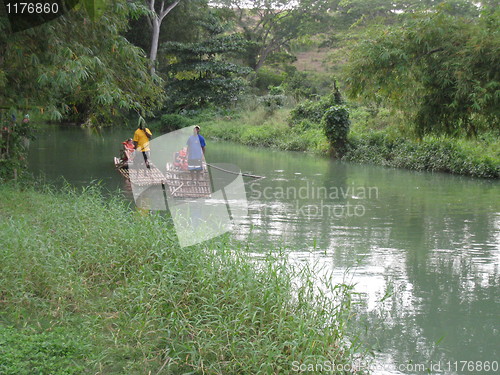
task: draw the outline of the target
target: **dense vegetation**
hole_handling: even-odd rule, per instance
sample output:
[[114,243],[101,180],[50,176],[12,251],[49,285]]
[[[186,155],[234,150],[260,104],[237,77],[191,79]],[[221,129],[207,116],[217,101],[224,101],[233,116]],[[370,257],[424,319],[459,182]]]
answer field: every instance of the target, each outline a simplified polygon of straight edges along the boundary
[[349,364],[356,346],[344,336],[350,312],[349,287],[328,282],[319,290],[318,281],[312,282],[314,269],[296,269],[288,263],[285,251],[263,251],[258,266],[245,255],[247,246],[220,237],[201,246],[180,249],[172,224],[168,218],[138,214],[129,208],[122,199],[105,199],[96,189],[90,188],[82,192],[71,190],[56,192],[45,187],[23,190],[3,184],[0,189],[0,322],[0,373],[7,375],[38,374],[144,374],[152,373],[233,374],[257,374],[294,373],[292,361],[304,362],[311,357]]
[[491,129],[498,129],[500,125],[500,73],[497,68],[500,64],[500,54],[498,48],[500,44],[500,11],[487,10],[474,17],[466,17],[450,14],[447,4],[430,14],[416,14],[404,17],[402,23],[395,26],[374,29],[370,37],[361,41],[359,46],[354,50],[347,68],[347,80],[353,96],[362,95],[369,97],[377,95],[391,106],[403,112],[410,124],[414,125],[417,135],[422,136],[426,134],[471,135],[475,136]]
[[[424,0],[373,1],[363,0],[324,0],[316,1],[258,0],[249,5],[239,0],[150,0],[119,1],[112,4],[106,12],[84,5],[49,23],[12,34],[6,17],[0,13],[0,104],[4,125],[13,112],[19,116],[27,112],[38,118],[100,126],[122,123],[118,118],[144,116],[168,130],[193,122],[200,112],[227,108],[233,117],[246,116],[245,112],[266,113],[260,126],[274,128],[265,132],[269,137],[259,144],[284,143],[274,138],[287,126],[292,135],[281,148],[319,151],[356,161],[487,176],[498,176],[498,154],[492,146],[497,144],[500,112],[499,33],[500,12],[491,1],[476,3],[469,0],[428,1]],[[426,139],[460,139],[467,152],[444,152],[445,147],[433,148],[440,167],[430,167],[433,163],[393,162],[404,157],[404,153],[426,148]],[[470,152],[479,143],[487,143],[489,172],[476,173],[471,170],[485,170]],[[380,144],[378,131],[412,146],[400,148]],[[336,82],[346,100],[341,107],[328,101]],[[263,124],[272,112],[292,110],[291,120],[284,114],[278,122]],[[324,116],[328,111],[330,120],[343,118],[343,125],[333,126]],[[469,161],[449,163],[457,154]],[[308,115],[300,119],[294,117],[301,112]],[[168,116],[173,120],[174,124],[166,124]],[[356,112],[370,115],[356,117]],[[325,136],[330,145],[325,148]],[[3,168],[14,163],[2,163]]]
[[224,31],[228,26],[219,19],[214,12],[207,11],[196,23],[203,35],[203,40],[191,43],[173,42],[165,43],[162,50],[166,55],[168,63],[165,69],[167,77],[167,84],[169,95],[166,106],[173,112],[177,109],[188,109],[204,107],[208,104],[224,105],[244,91],[246,84],[244,77],[251,69],[223,60],[224,56],[243,52],[247,44],[239,35],[225,35]]
[[84,122],[96,126],[126,114],[129,110],[143,114],[149,113],[160,105],[163,99],[163,92],[160,77],[150,76],[148,69],[148,62],[143,51],[123,37],[123,33],[127,30],[129,18],[138,16],[145,10],[127,1],[115,1],[107,12],[93,21],[84,9],[74,10],[53,21],[21,32],[9,33],[9,24],[4,16],[0,15],[0,107],[10,113],[18,110],[29,111],[33,114],[44,114],[46,119]]
[[[497,137],[490,134],[476,139],[454,138],[447,136],[427,135],[418,141],[408,136],[402,136],[397,129],[388,128],[376,130],[363,128],[365,117],[370,115],[360,109],[351,111],[351,119],[356,126],[352,127],[348,139],[347,149],[341,160],[423,171],[444,172],[487,178],[500,178],[500,142]],[[196,123],[202,123],[204,134],[214,138],[255,146],[261,146],[293,151],[309,151],[321,155],[328,155],[331,147],[321,124],[304,121],[297,125],[291,127],[286,123],[293,117],[288,110],[282,109],[270,114],[263,110],[234,113],[229,113],[209,119],[199,116]]]

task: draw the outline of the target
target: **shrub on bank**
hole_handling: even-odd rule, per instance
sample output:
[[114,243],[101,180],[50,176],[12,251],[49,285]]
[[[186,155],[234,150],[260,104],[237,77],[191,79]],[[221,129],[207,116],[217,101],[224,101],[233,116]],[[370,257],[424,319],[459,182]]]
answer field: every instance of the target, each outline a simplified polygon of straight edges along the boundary
[[[492,134],[476,140],[429,136],[420,141],[401,136],[400,131],[391,126],[376,132],[354,126],[349,134],[347,151],[342,160],[360,163],[365,163],[416,170],[443,172],[479,177],[496,178],[500,177],[500,161],[498,137]],[[281,109],[266,118],[265,113],[258,116],[252,111],[251,116],[244,113],[234,114],[230,117],[213,119],[203,124],[203,134],[208,137],[235,142],[251,146],[262,146],[293,151],[309,151],[322,154],[328,153],[330,146],[321,125],[307,118],[302,118],[289,127],[285,119],[289,118],[287,110]]]
[[469,141],[442,137],[428,136],[419,142],[411,139],[394,137],[385,131],[362,134],[353,134],[349,137],[350,147],[343,160],[356,162],[369,163],[414,170],[442,172],[488,178],[500,178],[500,157],[492,152],[485,152],[485,146],[478,142]]
[[162,116],[160,122],[161,126],[159,130],[162,132],[169,132],[177,130],[191,125],[191,121],[184,116],[177,114],[166,114]]
[[[57,350],[40,351],[35,363],[49,363],[55,358],[51,373],[68,374],[100,373],[105,374],[185,373],[202,374],[249,374],[294,373],[293,362],[302,363],[313,357],[316,361],[328,360],[339,364],[351,361],[352,349],[344,336],[350,301],[346,286],[325,285],[332,294],[316,293],[313,270],[299,270],[288,263],[284,254],[265,251],[261,260],[249,259],[243,251],[249,245],[230,241],[227,237],[220,237],[200,246],[179,248],[171,221],[166,217],[136,214],[120,199],[105,199],[92,187],[81,193],[69,189],[60,193],[45,189],[44,193],[29,189],[23,192],[4,185],[0,189],[0,258],[1,325],[23,327],[31,332],[20,338],[22,345],[8,348],[5,340],[0,340],[0,353],[9,353],[9,368],[31,367],[30,357],[23,356],[23,342],[42,341],[51,347],[57,343]],[[64,333],[58,336],[47,334],[55,329]],[[1,328],[10,336],[11,328]]]
[[349,113],[348,106],[341,104],[330,107],[325,113],[321,121],[322,127],[329,142],[333,149],[333,151],[338,158],[345,154],[347,146],[347,138],[350,126]]
[[260,146],[273,148],[290,151],[309,151],[321,153],[327,153],[329,146],[323,130],[317,126],[308,126],[307,122],[300,126],[290,128],[274,116],[280,116],[279,110],[276,114],[263,121],[261,125],[255,125],[247,123],[247,119],[241,117],[236,117],[229,120],[210,121],[203,124],[203,134],[210,138],[234,142],[250,146]]
[[294,126],[300,123],[304,120],[309,120],[311,123],[319,125],[326,111],[333,106],[340,104],[336,98],[334,94],[329,94],[316,101],[311,100],[307,100],[299,104],[290,112],[290,116],[288,122],[290,126]]

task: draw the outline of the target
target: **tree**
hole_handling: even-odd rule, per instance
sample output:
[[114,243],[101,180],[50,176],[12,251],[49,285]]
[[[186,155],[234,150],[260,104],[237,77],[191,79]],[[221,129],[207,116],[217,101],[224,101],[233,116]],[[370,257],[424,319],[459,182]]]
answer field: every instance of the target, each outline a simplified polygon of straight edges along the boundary
[[7,114],[0,109],[0,181],[6,180],[17,179],[27,167],[28,142],[33,138],[33,130],[29,124],[29,120],[24,120],[19,124],[16,120],[15,115],[11,113]]
[[347,66],[347,80],[352,97],[362,96],[372,98],[378,95],[396,108],[404,112],[409,120],[414,123],[418,134],[422,135],[431,132],[453,134],[465,132],[470,135],[475,135],[480,127],[494,128],[498,126],[500,110],[500,73],[497,68],[500,64],[500,14],[498,10],[484,11],[480,17],[472,18],[455,16],[446,11],[446,3],[437,12],[422,12],[407,18],[404,24],[387,28],[374,37],[362,41],[354,50]]
[[158,2],[155,0],[145,0],[149,7],[150,11],[148,15],[151,23],[152,33],[151,45],[150,50],[150,69],[151,75],[155,74],[158,47],[159,43],[160,29],[163,21],[166,16],[179,4],[181,0],[175,0],[171,1],[165,0],[159,0]]
[[251,2],[240,0],[217,0],[212,2],[218,6],[234,9],[236,22],[244,37],[249,43],[246,59],[249,66],[256,71],[260,69],[271,54],[287,46],[289,42],[304,33],[309,33],[317,31],[326,26],[326,22],[320,22],[326,15],[328,10],[339,1],[289,0],[258,0]]
[[142,50],[130,44],[121,34],[126,29],[128,18],[142,13],[135,5],[124,0],[120,0],[114,3],[114,8],[93,22],[89,20],[86,12],[82,9],[71,12],[49,23],[19,33],[7,34],[5,19],[0,18],[0,107],[35,107],[55,120],[62,120],[72,116],[78,121],[96,125],[110,123],[113,119],[130,110],[143,114],[150,112],[161,104],[163,95],[162,82],[157,78],[152,78],[148,72],[149,63]]
[[188,43],[170,42],[163,45],[161,52],[166,54],[167,64],[164,69],[167,74],[167,88],[172,108],[190,108],[203,106],[209,103],[226,104],[236,97],[245,88],[245,82],[241,76],[249,73],[249,69],[227,61],[226,56],[245,50],[247,43],[239,34],[224,34],[225,26],[216,11],[209,11],[195,23],[200,29],[204,36],[200,35],[201,41]]
[[338,11],[344,17],[350,19],[351,24],[364,19],[373,19],[378,17],[387,18],[394,18],[399,14],[403,13],[407,14],[424,11],[428,11],[434,9],[443,3],[447,3],[448,13],[456,15],[467,16],[473,15],[478,8],[473,1],[467,0],[394,0],[390,1],[384,0],[341,0],[338,6]]
[[[158,48],[160,48],[161,44],[168,41],[189,42],[196,41],[199,35],[198,28],[194,24],[194,20],[200,17],[200,15],[206,13],[209,8],[206,0],[183,0],[172,10],[161,25],[158,41]],[[144,14],[136,19],[131,19],[129,23],[131,27],[123,34],[130,42],[148,52],[148,56],[150,55],[153,27],[151,20],[150,22],[149,8],[145,6],[144,0],[136,1],[137,6],[145,9]],[[158,71],[158,54],[155,66]]]
[[397,1],[377,0],[341,0],[338,7],[340,18],[347,19],[349,24],[352,24],[363,19],[372,19],[378,17],[389,17],[395,14],[395,11],[398,10],[398,6]]
[[339,158],[343,156],[347,151],[348,135],[350,127],[349,111],[347,106],[344,104],[336,104],[328,109],[325,113],[321,121],[321,125],[330,144],[333,155]]

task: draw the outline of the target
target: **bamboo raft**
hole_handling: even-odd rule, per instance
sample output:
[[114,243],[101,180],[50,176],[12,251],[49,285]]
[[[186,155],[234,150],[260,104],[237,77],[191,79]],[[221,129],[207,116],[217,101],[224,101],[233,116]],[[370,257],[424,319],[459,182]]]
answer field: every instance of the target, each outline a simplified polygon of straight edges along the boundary
[[187,171],[175,169],[172,164],[167,163],[166,168],[164,173],[152,163],[150,163],[150,168],[129,168],[125,165],[115,156],[114,163],[116,168],[119,172],[123,176],[133,184],[141,187],[154,186],[162,186],[171,197],[178,198],[191,198],[210,197],[211,193],[211,188],[210,177],[205,164],[201,171]]
[[165,182],[165,177],[163,173],[152,163],[150,164],[150,168],[128,168],[120,162],[118,158],[115,157],[115,166],[120,173],[134,184],[138,186],[160,185]]
[[211,188],[210,177],[206,165],[204,165],[202,171],[187,171],[175,169],[172,164],[167,163],[166,168],[165,179],[169,194],[173,197],[191,198],[208,197],[211,195]]

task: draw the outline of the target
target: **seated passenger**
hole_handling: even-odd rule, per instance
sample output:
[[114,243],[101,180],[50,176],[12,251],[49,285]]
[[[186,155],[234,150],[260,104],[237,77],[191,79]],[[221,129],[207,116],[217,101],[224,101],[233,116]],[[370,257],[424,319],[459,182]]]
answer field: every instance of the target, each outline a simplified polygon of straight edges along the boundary
[[123,162],[132,161],[135,148],[132,138],[130,138],[123,142],[122,141],[123,146],[122,155],[122,160]]
[[174,165],[175,169],[182,170],[186,170],[188,169],[187,156],[187,150],[185,146],[184,148],[174,154]]

